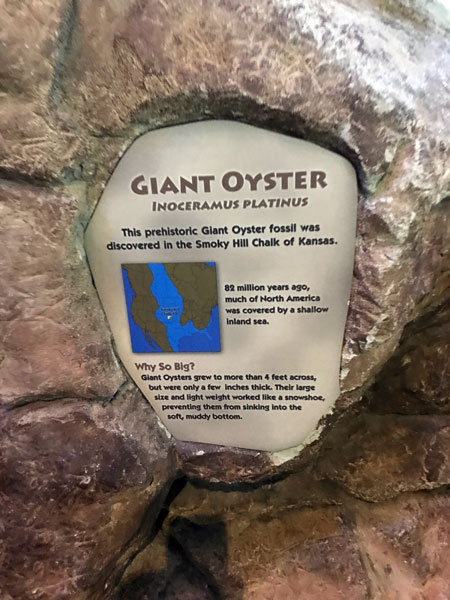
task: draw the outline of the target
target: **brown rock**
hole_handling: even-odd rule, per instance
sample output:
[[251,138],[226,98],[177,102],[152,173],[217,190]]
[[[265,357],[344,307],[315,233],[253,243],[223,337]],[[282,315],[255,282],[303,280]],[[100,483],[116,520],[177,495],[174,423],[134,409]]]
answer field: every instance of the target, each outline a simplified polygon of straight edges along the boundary
[[332,505],[340,503],[339,495],[336,487],[328,482],[320,481],[316,478],[314,472],[306,471],[299,473],[295,473],[279,481],[251,487],[245,485],[212,489],[208,487],[200,487],[191,483],[187,484],[171,504],[171,520],[179,517],[201,522],[225,520],[229,518],[244,519],[250,514],[254,516],[261,516],[262,520],[278,513],[288,508],[295,508]]
[[[438,58],[449,52],[448,39],[437,20],[420,7],[390,8],[383,3],[366,1],[332,2],[332,11],[310,0],[294,6],[274,5],[264,0],[245,6],[234,0],[185,3],[175,0],[169,4],[151,0],[126,4],[106,0],[100,4],[90,0],[80,5],[79,20],[73,32],[68,68],[63,79],[64,109],[78,120],[79,125],[98,135],[109,134],[128,141],[141,132],[160,126],[204,118],[236,118],[317,141],[346,155],[358,169],[361,185],[360,215],[357,234],[355,274],[342,363],[342,388],[347,395],[355,391],[354,402],[396,349],[406,324],[418,316],[417,308],[435,288],[450,234],[448,202],[441,204],[449,178],[447,170],[449,129],[445,115],[450,101],[448,94],[440,93],[450,79],[449,68]],[[182,458],[190,477],[223,480],[225,462],[228,480],[256,480],[274,471],[272,457],[229,451],[224,454],[208,449],[202,457],[194,450],[184,451],[192,458]],[[386,38],[398,49],[394,54],[386,53]],[[236,474],[228,467],[235,461]]]
[[37,2],[30,0],[24,0],[19,3],[13,3],[3,0],[0,5],[2,24],[0,35],[0,76],[3,91],[7,90],[22,98],[32,99],[43,98],[49,94],[54,76],[54,67],[58,57],[58,41],[62,34],[61,27],[70,29],[69,23],[62,23],[68,20],[69,16],[65,11],[66,3],[61,0],[41,0]]
[[[108,132],[129,126],[131,116],[141,104],[146,93],[146,82],[144,76],[142,66],[126,43],[116,37],[115,32],[122,16],[126,15],[130,7],[128,3],[101,2],[103,3],[84,2],[79,4],[79,13],[72,34],[71,55],[66,66],[66,70],[61,81],[64,92],[64,104],[71,113],[74,107],[87,107],[81,122],[82,126],[97,132]],[[140,34],[147,40],[151,40],[151,32],[142,30]],[[90,102],[96,97],[97,108]]]
[[[397,15],[382,14],[368,1],[346,3],[333,2],[333,13],[313,1],[284,7],[261,0],[245,7],[235,0],[202,2],[196,0],[187,7],[178,0],[167,3],[150,0],[145,2],[119,3],[106,0],[102,3],[87,1],[80,6],[79,23],[74,32],[71,59],[65,81],[67,105],[80,114],[86,126],[97,130],[117,130],[135,119],[155,125],[204,117],[205,111],[215,117],[225,114],[250,117],[253,123],[271,118],[288,128],[318,137],[325,131],[343,146],[349,145],[371,174],[378,178],[391,161],[399,142],[408,137],[407,123],[422,126],[428,120],[434,131],[427,133],[440,135],[447,126],[445,113],[449,98],[426,93],[425,89],[437,92],[449,76],[445,64],[436,72],[429,57],[439,57],[449,49],[445,34],[418,12],[416,29],[400,21]],[[385,51],[385,39],[393,39],[410,63],[403,62]]]
[[134,593],[139,599],[139,594],[143,594],[147,590],[155,595],[162,592],[166,585],[166,581],[171,574],[172,568],[178,562],[179,556],[173,556],[170,551],[167,545],[167,537],[161,528],[150,544],[146,545],[134,558],[128,566],[121,577],[120,584],[121,590],[126,589],[126,593],[122,591],[122,596],[128,599]]
[[267,479],[274,474],[277,470],[270,459],[269,453],[238,448],[232,448],[207,444],[177,441],[176,445],[181,467],[186,475],[191,479],[217,483],[231,484],[236,483],[250,483]]
[[[343,386],[346,392],[366,385],[392,353],[405,326],[415,315],[415,306],[433,289],[445,246],[446,233],[444,213],[436,208],[447,184],[448,124],[445,116],[450,98],[442,92],[449,78],[448,65],[439,59],[450,50],[439,20],[422,7],[402,5],[397,11],[382,3],[362,0],[343,3],[333,0],[331,11],[310,0],[294,6],[275,5],[263,0],[244,7],[236,0],[183,3],[177,0],[167,4],[154,0],[126,3],[109,0],[99,3],[88,0],[45,20],[48,2],[15,11],[10,33],[7,28],[5,40],[17,40],[16,29],[45,21],[46,28],[36,31],[38,51],[16,48],[17,60],[35,61],[36,53],[44,56],[40,81],[48,82],[51,75],[55,109],[49,114],[44,101],[18,109],[26,126],[21,130],[8,125],[16,119],[10,106],[7,110],[4,149],[16,148],[4,163],[8,173],[61,177],[64,171],[83,179],[97,173],[93,188],[98,191],[108,177],[120,150],[149,128],[206,117],[234,117],[318,141],[348,156],[358,168],[362,191],[354,284],[344,351]],[[8,81],[18,81],[11,88],[29,88],[17,75],[10,75]],[[389,39],[398,51],[387,54],[384,40]],[[95,134],[87,141],[85,130]],[[365,199],[367,189],[376,194]],[[37,139],[41,128],[43,140]]]
[[[366,576],[356,539],[350,526],[344,523],[340,510],[336,508],[314,509],[281,511],[275,516],[258,517],[250,511],[238,517],[230,512],[222,522],[198,514],[194,521],[186,519],[175,519],[168,530],[169,540],[177,545],[192,568],[201,573],[216,597],[232,600],[250,599],[261,600],[297,599],[314,600],[337,600],[343,598],[362,600],[367,597],[368,590]],[[143,600],[146,596],[137,595],[135,600]],[[133,588],[129,582],[125,590]]]
[[167,568],[162,571],[146,573],[121,586],[113,600],[154,600],[155,598],[167,600],[217,600],[216,589],[211,589],[203,574],[194,567],[183,555],[178,549],[170,547],[164,550],[164,555],[167,555]]
[[[259,524],[250,523],[247,529],[238,536],[244,540],[243,552],[248,561],[241,565],[242,553],[238,550],[236,558],[239,562],[236,566],[245,582],[245,598],[252,600],[295,600],[299,598],[307,600],[339,600],[343,599],[362,600],[368,597],[369,589],[366,574],[356,539],[350,527],[344,523],[338,509],[319,509],[312,511],[307,509],[298,514],[291,512],[280,516],[272,521]],[[237,537],[233,540],[237,550],[239,542]]]
[[[239,579],[227,571],[228,559],[225,555],[230,528],[229,521],[239,524],[258,519],[262,524],[289,509],[340,504],[341,500],[335,486],[317,481],[311,473],[304,472],[289,476],[277,482],[256,486],[242,484],[212,489],[187,483],[172,500],[168,516],[154,541],[135,557],[124,573],[121,581],[124,600],[145,600],[150,591],[157,587],[162,598],[168,582],[174,579],[179,559],[184,561],[183,572],[193,571],[202,575],[201,581],[214,593],[220,595],[218,586],[237,593],[242,587]],[[219,571],[227,583],[216,583]],[[207,555],[209,562],[208,572],[202,562]],[[213,576],[210,572],[212,563],[217,573]],[[207,550],[203,544],[209,544]]]
[[318,476],[327,478],[344,487],[346,491],[355,496],[371,502],[391,498],[403,492],[435,488],[450,483],[450,469],[446,459],[450,446],[450,418],[433,416],[363,415],[348,417],[334,430],[324,442],[324,455],[320,460],[318,466]]
[[258,599],[305,598],[334,600],[345,596],[358,600],[364,598],[366,592],[365,577],[356,543],[347,527],[343,526],[337,511],[333,509],[283,513],[272,519],[246,521],[198,525],[188,521],[175,521],[171,529],[171,534],[182,548],[188,559],[202,572],[211,583],[211,587],[217,587],[220,596],[231,600],[244,597]]
[[2,497],[2,542],[3,566],[0,576],[1,596],[19,600],[30,598],[53,600],[100,598],[105,595],[129,559],[152,533],[152,527],[176,469],[170,441],[159,425],[151,408],[137,391],[123,391],[113,403],[104,405],[69,399],[56,403],[38,403],[31,408],[14,410],[2,415],[2,430],[4,434],[0,467],[0,482]]
[[0,18],[2,25],[0,36],[0,76],[1,84],[0,97],[2,101],[0,107],[0,169],[11,177],[24,176],[31,178],[62,178],[69,172],[76,172],[80,168],[73,163],[82,161],[82,152],[87,150],[83,132],[70,126],[70,116],[61,111],[56,115],[53,109],[59,102],[61,93],[60,78],[65,68],[65,55],[69,48],[75,15],[73,2],[42,0],[38,2],[25,0],[19,3],[4,1],[0,3]]
[[438,312],[420,319],[405,330],[402,342],[397,352],[386,364],[368,393],[371,411],[387,413],[391,412],[407,414],[448,414],[450,410],[450,371],[449,367],[450,345],[450,303],[448,303]]
[[356,512],[357,534],[362,553],[366,558],[371,581],[372,599],[378,600],[444,600],[450,596],[450,585],[448,573],[450,567],[448,548],[450,541],[449,517],[450,497],[447,493],[421,493],[403,496],[394,501],[380,505],[356,504]]
[[0,401],[5,405],[22,404],[36,399],[65,397],[110,398],[125,380],[112,350],[103,315],[94,292],[82,249],[80,216],[77,205],[84,190],[76,188],[65,192],[9,183],[0,183],[2,234],[2,246],[7,249],[7,259],[0,267],[2,284],[1,335],[3,342],[1,373]]
[[229,564],[227,530],[225,523],[221,522],[199,525],[185,519],[176,519],[171,523],[170,536],[181,548],[188,562],[194,566],[205,575],[210,587],[229,598],[237,597],[242,587],[240,583],[233,575],[228,572]]
[[[153,536],[153,525],[169,482],[176,472],[174,451],[148,405],[137,392],[124,391],[109,405],[88,401],[112,397],[124,381],[83,256],[82,229],[121,152],[142,132],[161,126],[205,118],[234,118],[315,141],[350,158],[358,172],[361,190],[354,281],[343,355],[341,410],[358,401],[378,374],[365,406],[377,412],[431,413],[412,416],[337,414],[336,425],[313,450],[299,448],[282,455],[179,443],[176,456],[188,477],[215,491],[188,484],[175,500],[156,544],[134,560],[123,578],[122,600],[142,600],[159,596],[168,600],[251,599],[445,600],[448,596],[448,495],[429,492],[396,497],[405,492],[448,485],[449,432],[448,406],[447,354],[448,312],[435,310],[444,304],[450,206],[448,202],[449,98],[448,34],[426,3],[367,0],[285,2],[222,0],[157,0],[58,2],[28,0],[1,4],[0,168],[4,177],[47,181],[46,187],[1,183],[4,262],[0,275],[4,287],[1,314],[3,343],[1,403],[15,409],[2,415],[5,434],[0,462],[2,497],[2,550],[6,559],[1,594],[5,599],[80,600],[107,598],[136,552]],[[382,501],[397,498],[377,506],[355,500]],[[275,481],[293,468],[300,472]],[[49,179],[65,185],[50,189]],[[317,469],[314,452],[322,451]]]
[[[336,600],[345,598],[383,600],[444,600],[449,596],[450,590],[448,578],[450,533],[449,524],[450,495],[447,491],[407,494],[388,502],[376,504],[358,501],[339,494],[340,508],[295,509],[281,510],[275,515],[264,517],[251,509],[246,513],[224,513],[222,521],[203,512],[173,521],[165,534],[180,548],[185,573],[201,573],[216,597],[261,600],[291,599]],[[127,583],[123,589],[122,600],[147,600],[152,597],[151,591],[160,590],[160,598],[173,598],[167,594],[171,560],[175,565],[172,551],[162,548],[160,540],[158,548],[167,559],[164,569],[145,577],[145,562],[140,564],[140,575]],[[153,554],[146,567],[150,572],[156,559]]]
[[411,150],[400,153],[401,159],[391,175],[363,205],[360,212],[353,287],[347,323],[343,356],[343,390],[349,390],[366,385],[391,355],[399,342],[403,329],[407,323],[418,317],[439,284],[441,273],[446,267],[450,229],[450,207],[448,202],[437,202],[424,188],[426,179],[435,181],[435,195],[444,198],[437,173],[433,173],[433,164],[425,157],[421,165],[423,181],[415,188],[411,183],[411,174],[414,162],[420,159],[415,149],[411,155]]
[[9,99],[2,103],[0,110],[0,168],[4,174],[12,178],[17,177],[23,177],[41,179],[55,179],[63,177],[67,171],[80,177],[82,174],[81,167],[73,165],[74,160],[81,154],[82,146],[82,134],[72,130],[62,121],[55,123],[47,110],[35,104],[27,103],[17,103],[17,99]]

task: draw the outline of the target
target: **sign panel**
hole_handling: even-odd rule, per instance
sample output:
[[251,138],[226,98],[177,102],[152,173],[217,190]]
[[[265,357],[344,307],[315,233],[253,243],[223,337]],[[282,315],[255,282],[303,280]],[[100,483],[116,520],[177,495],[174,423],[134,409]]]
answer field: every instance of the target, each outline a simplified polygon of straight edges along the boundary
[[313,432],[322,416],[329,411],[339,394],[339,367],[353,266],[357,197],[355,170],[344,158],[308,142],[236,122],[208,121],[153,131],[140,137],[124,155],[109,181],[86,232],[86,249],[94,280],[122,362],[171,433],[181,440],[274,451],[299,445]]

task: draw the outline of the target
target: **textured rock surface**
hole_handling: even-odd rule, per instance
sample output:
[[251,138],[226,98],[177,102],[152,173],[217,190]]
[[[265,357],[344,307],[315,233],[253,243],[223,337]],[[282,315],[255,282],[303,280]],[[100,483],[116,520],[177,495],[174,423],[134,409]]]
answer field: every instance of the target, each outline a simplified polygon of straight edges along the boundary
[[0,403],[8,406],[25,403],[38,399],[73,397],[92,398],[107,398],[112,396],[124,380],[124,376],[112,351],[109,334],[88,272],[80,239],[83,189],[48,190],[31,186],[0,181],[0,210],[2,225],[1,240],[8,253],[0,266],[0,274],[3,288],[0,327],[3,344],[3,358],[0,368]]
[[81,146],[82,132],[73,130],[64,120],[70,121],[70,116],[62,114],[55,116],[53,109],[59,97],[59,79],[64,66],[65,55],[70,42],[73,19],[72,2],[44,0],[28,0],[18,3],[1,0],[0,5],[2,27],[0,33],[0,169],[7,174],[19,173],[27,177],[57,178],[67,168]]
[[[449,53],[448,37],[442,27],[442,17],[433,18],[433,10],[420,10],[405,4],[391,10],[389,5],[362,1],[343,4],[334,0],[327,8],[314,0],[303,3],[261,1],[245,7],[234,1],[184,4],[175,0],[169,4],[153,1],[128,4],[117,2],[85,2],[79,7],[65,73],[60,79],[62,94],[57,113],[70,114],[79,129],[109,142],[99,151],[105,158],[95,179],[94,190],[108,177],[115,150],[127,145],[138,133],[161,125],[208,117],[235,117],[308,137],[344,153],[357,167],[362,187],[354,282],[344,350],[342,375],[344,392],[354,391],[351,402],[360,398],[360,391],[376,375],[397,346],[405,324],[421,315],[416,309],[432,295],[442,268],[450,232],[448,203],[440,201],[448,195],[449,175],[447,170],[449,129],[448,125],[449,95],[444,91],[449,79],[448,64],[438,58]],[[243,457],[231,479],[251,479],[248,456]],[[203,478],[221,479],[221,473],[213,474],[214,458],[204,468]],[[254,479],[258,478],[264,456],[254,460]],[[200,463],[208,459],[195,459],[197,477],[202,477]],[[205,455],[215,456],[214,448]]]
[[125,574],[123,587],[118,597],[124,600],[148,600],[157,589],[161,598],[191,598],[189,589],[183,597],[183,587],[176,585],[181,559],[183,573],[195,574],[198,598],[212,598],[270,600],[290,599],[335,600],[350,598],[354,600],[442,600],[448,597],[450,590],[447,574],[448,565],[449,521],[450,500],[446,492],[406,494],[386,503],[378,504],[360,502],[336,491],[333,499],[339,505],[302,509],[300,501],[274,513],[263,504],[245,512],[243,498],[234,504],[235,511],[223,506],[220,498],[224,492],[200,492],[188,486],[179,496],[173,508],[172,520],[164,526],[164,534],[169,542],[168,550],[164,553],[162,535],[157,540],[158,559],[148,550],[138,557]]
[[267,453],[263,452],[198,443],[183,442],[177,441],[176,447],[181,467],[185,474],[190,478],[204,480],[214,483],[223,483],[230,484],[238,482],[245,483],[267,479],[277,471]]
[[[448,192],[449,176],[447,171],[449,94],[445,92],[449,79],[448,61],[438,60],[449,52],[443,5],[417,6],[406,3],[397,6],[365,0],[344,3],[334,0],[325,8],[316,0],[305,2],[260,0],[247,7],[234,0],[186,3],[94,1],[60,5],[49,17],[49,3],[41,2],[19,8],[3,7],[9,24],[4,34],[6,100],[1,113],[6,152],[13,152],[4,165],[7,172],[41,177],[72,178],[89,181],[89,200],[92,207],[120,152],[141,132],[160,125],[207,117],[234,117],[305,136],[344,153],[357,167],[364,192],[360,212],[354,285],[344,352],[343,389],[355,391],[366,385],[392,353],[407,322],[417,317],[416,306],[431,294],[439,273],[448,229],[448,203],[439,204]],[[35,44],[20,44],[18,30],[26,29]],[[33,141],[39,130],[44,147]],[[38,106],[29,113],[31,101]]]
[[450,473],[447,457],[450,446],[450,419],[446,417],[426,416],[364,415],[344,421],[333,431],[323,445],[329,449],[319,461],[318,469],[321,475],[341,485],[353,495],[371,501],[377,501],[395,496],[401,492],[434,488],[450,483]]
[[[0,208],[2,221],[0,398],[2,427],[0,489],[2,497],[0,596],[6,600],[113,600],[210,600],[315,599],[448,600],[449,494],[449,371],[450,107],[450,17],[443,1],[320,0],[191,0],[0,1]],[[349,157],[359,174],[360,198],[354,279],[343,355],[342,390],[335,415],[324,424],[324,433],[311,447],[272,454],[169,441],[140,395],[125,383],[89,274],[83,251],[83,229],[120,155],[144,131],[174,123],[216,117],[236,119],[304,137]],[[168,487],[180,469],[194,482],[183,489]]]
[[0,585],[2,597],[18,599],[32,598],[62,600],[69,598],[96,598],[113,583],[129,559],[149,537],[169,484],[176,474],[174,455],[166,433],[161,430],[152,411],[140,394],[134,391],[123,391],[110,405],[70,399],[55,403],[38,402],[31,408],[18,408],[2,414],[2,453],[0,463],[0,476],[2,495],[2,531]]
[[[392,412],[410,414],[448,414],[450,410],[450,379],[448,375],[450,370],[450,302],[447,300],[440,311],[421,318],[405,331],[404,339],[397,352],[388,362],[368,393],[371,409],[385,413]],[[450,289],[450,282],[447,276],[445,283],[448,293]]]

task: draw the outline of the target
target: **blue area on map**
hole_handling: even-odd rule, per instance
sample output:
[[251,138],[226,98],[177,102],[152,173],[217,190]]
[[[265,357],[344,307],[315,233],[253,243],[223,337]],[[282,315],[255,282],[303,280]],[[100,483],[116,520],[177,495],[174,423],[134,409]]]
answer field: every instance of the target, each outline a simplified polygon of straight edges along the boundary
[[[131,313],[131,306],[133,299],[136,295],[129,282],[127,271],[122,268],[122,272],[124,285],[127,308],[129,326],[133,352],[162,352],[161,348],[158,345],[150,336],[147,331],[148,339],[146,339],[143,331],[135,322]],[[149,341],[149,340],[151,340],[151,345]]]
[[208,347],[209,345],[208,351],[220,351],[218,307],[216,305],[211,312],[211,318],[206,328],[200,332],[198,331],[188,337],[184,337],[180,338],[178,346],[178,351],[185,352],[205,351],[205,342]]
[[[153,281],[151,287],[151,291],[159,306],[155,313],[156,318],[166,326],[167,337],[174,352],[220,352],[220,337],[218,307],[213,307],[210,319],[206,327],[200,330],[195,327],[191,320],[182,326],[180,320],[183,310],[183,299],[169,277],[162,263],[149,263],[148,267],[153,275]],[[130,285],[126,271],[122,268],[131,339],[133,352],[163,352],[150,336],[147,331],[145,336],[140,327],[136,325],[131,314],[131,305],[135,294]],[[205,263],[214,268],[216,267],[215,263]]]

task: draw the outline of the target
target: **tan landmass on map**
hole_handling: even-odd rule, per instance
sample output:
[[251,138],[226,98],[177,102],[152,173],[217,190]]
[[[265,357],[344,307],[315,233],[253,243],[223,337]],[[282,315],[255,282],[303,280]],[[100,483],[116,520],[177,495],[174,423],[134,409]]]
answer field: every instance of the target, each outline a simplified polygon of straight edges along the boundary
[[136,294],[132,301],[131,308],[131,313],[135,322],[142,330],[149,344],[154,347],[153,341],[165,352],[169,352],[173,351],[168,338],[165,325],[159,321],[156,315],[159,305],[150,288],[153,282],[153,274],[146,263],[142,264],[126,264],[121,266],[126,270],[131,287]]
[[216,269],[204,263],[165,263],[164,266],[167,273],[172,282],[176,287],[183,299],[183,311],[179,321],[183,327],[190,319],[196,329],[201,330],[207,326],[211,317],[211,311],[218,303],[216,273]]

